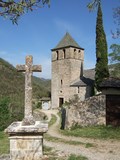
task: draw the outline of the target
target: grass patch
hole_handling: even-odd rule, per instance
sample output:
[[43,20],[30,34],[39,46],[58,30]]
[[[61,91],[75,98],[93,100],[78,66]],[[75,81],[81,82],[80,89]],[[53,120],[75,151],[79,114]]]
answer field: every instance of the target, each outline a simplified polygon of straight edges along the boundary
[[51,152],[52,151],[52,147],[44,146],[43,147],[43,152],[44,150],[45,154]]
[[8,137],[4,132],[0,132],[0,155],[4,154],[8,154],[9,152],[9,141]]
[[51,116],[51,120],[49,122],[49,128],[51,126],[56,122],[57,118],[53,113]]
[[86,148],[94,147],[95,146],[91,143],[86,143],[85,145],[85,149]]
[[44,149],[44,155],[47,155],[47,158],[43,158],[42,160],[49,160],[47,159],[52,160],[89,160],[85,157],[80,155],[78,156],[77,156],[73,154],[69,155],[70,156],[66,155],[60,156],[59,154],[61,153],[57,151],[50,147],[45,146],[43,147]]
[[69,160],[88,160],[88,158],[80,155],[78,156],[77,156],[73,154],[71,154],[68,159]]
[[43,156],[42,160],[49,160],[47,159],[52,160],[66,160],[62,158],[62,159],[58,157],[57,153],[58,152],[51,147],[45,146],[43,148],[44,155],[47,155],[47,158],[44,158]]
[[63,134],[67,136],[83,137],[97,139],[115,139],[120,140],[120,127],[116,128],[111,126],[93,126],[89,127],[77,127],[70,130],[59,131]]
[[64,139],[51,136],[47,134],[45,134],[45,139],[49,141],[56,142],[60,142],[71,145],[84,145],[87,149],[89,147],[93,147],[95,146],[91,143],[87,144],[89,143],[85,143],[78,141],[71,141],[73,140],[69,141],[68,141]]

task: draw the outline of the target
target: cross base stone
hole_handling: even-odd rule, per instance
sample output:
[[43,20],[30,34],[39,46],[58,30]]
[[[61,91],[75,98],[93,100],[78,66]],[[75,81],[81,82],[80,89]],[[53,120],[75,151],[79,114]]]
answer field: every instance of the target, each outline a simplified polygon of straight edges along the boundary
[[40,157],[44,156],[43,155],[42,150],[43,144],[42,146],[43,141],[43,137],[42,135],[40,136],[38,135],[34,136],[30,135],[26,136],[22,135],[18,136],[17,135],[15,136],[11,136],[10,139],[10,156],[11,160],[40,160]]
[[40,156],[41,158],[43,155],[43,135],[48,129],[48,124],[46,123],[44,123],[37,121],[36,120],[35,125],[24,126],[23,127],[22,122],[14,122],[4,131],[9,134],[10,144],[10,160],[40,160]]
[[35,123],[35,121],[32,115],[31,117],[25,118],[23,119],[22,124],[24,126],[30,125],[34,125]]

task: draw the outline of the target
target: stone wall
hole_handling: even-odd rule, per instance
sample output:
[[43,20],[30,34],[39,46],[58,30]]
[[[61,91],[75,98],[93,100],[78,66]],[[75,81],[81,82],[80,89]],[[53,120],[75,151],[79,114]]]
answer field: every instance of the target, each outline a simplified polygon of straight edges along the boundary
[[[93,90],[92,86],[81,86],[80,88],[79,86],[79,91],[78,96],[81,102],[82,101],[83,101],[93,95]],[[78,87],[77,86],[77,88],[78,88]],[[77,92],[76,91],[76,93],[77,93]]]
[[69,128],[74,125],[77,124],[81,126],[86,126],[97,125],[101,125],[106,124],[106,110],[105,108],[106,104],[106,100],[105,95],[101,95],[97,96],[94,96],[89,98],[84,101],[78,102],[71,104],[70,105],[66,110],[67,115],[66,120],[66,128]]

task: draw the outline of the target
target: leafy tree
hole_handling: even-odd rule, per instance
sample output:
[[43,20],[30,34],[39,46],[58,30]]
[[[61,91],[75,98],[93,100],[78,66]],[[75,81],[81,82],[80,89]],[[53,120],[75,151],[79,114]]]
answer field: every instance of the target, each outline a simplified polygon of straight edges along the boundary
[[23,116],[22,108],[20,108],[20,105],[18,109],[18,104],[12,103],[11,104],[11,100],[10,97],[1,97],[0,100],[0,131],[4,130],[6,128],[14,121],[22,120]]
[[106,37],[103,26],[102,14],[101,5],[100,1],[99,0],[98,9],[97,15],[96,28],[96,65],[95,72],[96,70],[95,77],[95,86],[97,89],[98,90],[99,90],[99,86],[100,84],[103,80],[105,78],[109,77],[108,62],[107,48],[107,44]]
[[9,110],[9,99],[7,98],[2,98],[4,99],[0,99],[0,131],[3,130],[8,126],[9,122],[10,113]]
[[0,16],[2,16],[6,18],[7,17],[11,20],[12,20],[13,23],[17,23],[18,18],[25,13],[29,11],[33,11],[34,9],[43,7],[46,4],[48,4],[49,6],[50,0],[0,0]]
[[109,55],[111,62],[111,63],[116,64],[113,71],[112,70],[112,75],[115,77],[119,77],[120,79],[120,45],[116,44],[112,44],[110,47],[111,50],[112,48],[112,51]]

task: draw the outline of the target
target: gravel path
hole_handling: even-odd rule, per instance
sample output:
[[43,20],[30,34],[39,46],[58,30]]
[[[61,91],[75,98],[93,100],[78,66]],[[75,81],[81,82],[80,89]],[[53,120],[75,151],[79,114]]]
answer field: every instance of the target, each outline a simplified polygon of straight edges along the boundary
[[59,133],[58,128],[59,123],[60,119],[58,115],[57,114],[58,111],[56,110],[47,110],[43,112],[45,112],[48,116],[50,121],[51,114],[55,114],[57,118],[57,119],[56,123],[50,127],[47,133],[48,134],[51,136],[64,139],[68,141],[79,141],[85,143],[90,143],[94,144],[95,147],[85,148],[85,146],[81,145],[77,145],[77,146],[65,144],[57,142],[58,143],[47,141],[44,140],[45,145],[55,148],[57,150],[70,154],[82,155],[86,157],[90,160],[120,160],[120,141],[112,140],[105,140],[91,139],[87,138],[69,137],[65,136]]

